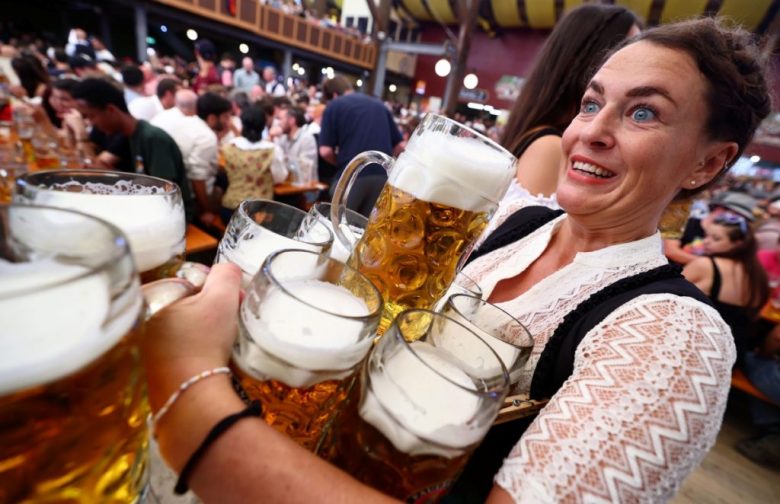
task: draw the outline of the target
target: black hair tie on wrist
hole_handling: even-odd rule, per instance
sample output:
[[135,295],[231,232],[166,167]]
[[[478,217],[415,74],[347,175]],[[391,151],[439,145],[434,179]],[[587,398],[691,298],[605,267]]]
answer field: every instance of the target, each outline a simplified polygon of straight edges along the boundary
[[248,407],[241,411],[230,415],[223,419],[214,426],[201,444],[188,460],[180,474],[174,489],[175,495],[181,495],[185,493],[189,490],[188,481],[192,473],[210,445],[237,422],[243,418],[250,417],[259,417],[262,413],[262,406],[260,401],[255,400],[250,403]]

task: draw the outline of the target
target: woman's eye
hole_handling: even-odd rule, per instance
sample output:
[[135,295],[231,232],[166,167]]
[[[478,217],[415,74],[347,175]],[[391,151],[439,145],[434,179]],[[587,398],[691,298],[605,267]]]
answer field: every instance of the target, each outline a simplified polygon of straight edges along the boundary
[[654,111],[647,107],[638,107],[632,111],[632,118],[637,121],[643,122],[648,121],[655,119],[656,115]]
[[590,101],[588,101],[583,103],[581,107],[581,111],[584,113],[594,113],[598,112],[599,108],[598,104],[595,104],[597,103]]

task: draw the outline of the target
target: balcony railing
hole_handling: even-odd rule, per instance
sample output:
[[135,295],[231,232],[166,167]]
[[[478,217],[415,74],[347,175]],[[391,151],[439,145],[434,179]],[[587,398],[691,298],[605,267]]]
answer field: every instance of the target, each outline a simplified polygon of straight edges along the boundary
[[316,21],[306,19],[263,4],[258,0],[235,0],[235,11],[230,13],[229,2],[225,0],[154,0],[155,2],[196,14],[206,18],[243,29],[274,41],[367,69],[373,69],[375,65],[376,51],[374,44],[364,43],[361,38],[319,25]]

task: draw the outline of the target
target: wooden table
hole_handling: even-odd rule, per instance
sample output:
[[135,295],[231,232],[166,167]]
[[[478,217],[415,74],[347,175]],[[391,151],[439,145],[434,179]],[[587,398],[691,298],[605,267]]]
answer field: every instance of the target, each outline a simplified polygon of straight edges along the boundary
[[319,191],[328,189],[328,184],[320,182],[314,182],[307,185],[297,185],[286,183],[274,184],[274,192],[275,196],[286,196],[301,195],[310,192]]
[[185,252],[187,255],[200,252],[211,250],[216,248],[218,244],[218,240],[212,236],[190,223],[187,227],[185,239]]

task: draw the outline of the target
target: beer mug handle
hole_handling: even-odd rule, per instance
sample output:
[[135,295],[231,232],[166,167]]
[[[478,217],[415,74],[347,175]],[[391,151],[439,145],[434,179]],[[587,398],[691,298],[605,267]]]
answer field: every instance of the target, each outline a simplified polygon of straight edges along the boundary
[[146,302],[146,311],[145,318],[148,319],[160,310],[174,302],[186,297],[198,293],[203,286],[210,267],[201,264],[190,262],[184,262],[177,273],[177,278],[167,278],[148,283],[142,286],[143,295]]
[[330,216],[335,236],[344,244],[347,249],[351,249],[354,244],[344,233],[340,224],[343,220],[346,208],[346,203],[348,195],[358,174],[369,164],[377,164],[383,167],[389,176],[395,161],[391,156],[379,151],[366,151],[355,156],[348,164],[345,168],[335,187],[331,205],[331,214]]

